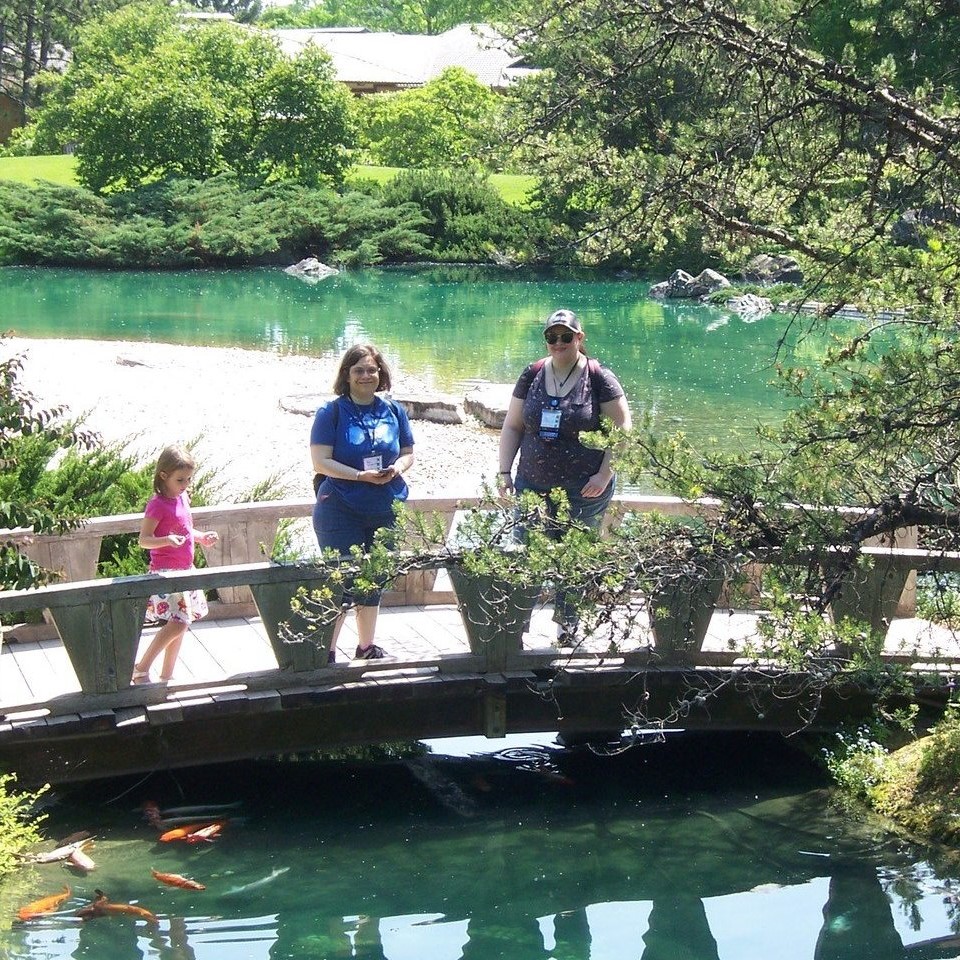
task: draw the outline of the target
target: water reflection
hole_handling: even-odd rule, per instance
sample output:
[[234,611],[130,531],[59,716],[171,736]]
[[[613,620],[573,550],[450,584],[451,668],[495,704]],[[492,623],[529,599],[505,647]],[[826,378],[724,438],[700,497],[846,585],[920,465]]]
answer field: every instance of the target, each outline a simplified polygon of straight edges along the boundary
[[[770,388],[777,360],[792,364],[817,360],[826,348],[825,336],[804,336],[798,328],[781,344],[788,319],[773,314],[754,323],[716,309],[650,300],[645,282],[504,272],[488,268],[446,268],[417,270],[367,270],[345,273],[313,286],[276,271],[109,272],[15,268],[1,269],[3,326],[25,335],[138,340],[228,346],[335,357],[356,340],[374,339],[398,368],[423,376],[440,390],[459,390],[470,380],[514,382],[524,366],[542,354],[542,319],[562,304],[576,309],[585,324],[588,350],[611,367],[622,381],[636,418],[648,414],[660,430],[685,429],[693,438],[732,437],[752,429],[756,422],[779,419],[789,402]],[[833,332],[854,329],[852,322],[833,321]]]
[[[687,738],[609,758],[582,751],[515,747],[484,757],[407,756],[378,762],[324,761],[249,764],[155,776],[144,782],[92,786],[63,798],[50,829],[97,828],[96,873],[71,879],[75,897],[68,912],[0,932],[0,955],[13,958],[246,958],[355,957],[388,960],[550,960],[755,960],[899,960],[957,955],[955,875],[866,823],[850,821],[828,806],[819,774],[801,754],[767,738]],[[155,834],[139,817],[138,804],[149,795],[163,806],[242,801],[244,819],[215,843],[190,848],[155,843]],[[156,928],[120,916],[81,922],[71,915],[97,885],[116,902],[137,902],[161,917]],[[0,911],[10,916],[25,894],[64,882],[62,866],[34,867],[1,895]],[[202,893],[156,885],[148,875],[151,868],[194,876],[208,885]]]

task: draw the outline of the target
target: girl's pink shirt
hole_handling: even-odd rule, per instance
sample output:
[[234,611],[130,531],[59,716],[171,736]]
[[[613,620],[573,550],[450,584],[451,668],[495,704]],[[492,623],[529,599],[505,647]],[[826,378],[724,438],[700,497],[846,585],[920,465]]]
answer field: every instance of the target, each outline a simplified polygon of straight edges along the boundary
[[185,536],[186,540],[179,548],[171,545],[150,550],[150,571],[167,570],[189,570],[194,564],[194,533],[189,498],[186,491],[177,498],[170,498],[160,494],[153,494],[145,508],[145,517],[158,519],[153,536],[161,537],[173,534]]

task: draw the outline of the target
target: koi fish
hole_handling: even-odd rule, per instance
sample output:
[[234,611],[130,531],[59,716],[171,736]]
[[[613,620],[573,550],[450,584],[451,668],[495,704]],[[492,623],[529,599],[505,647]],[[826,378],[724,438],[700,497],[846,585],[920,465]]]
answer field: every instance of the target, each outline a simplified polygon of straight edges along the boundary
[[211,842],[222,832],[225,822],[215,822],[190,832],[183,838],[187,843]]
[[207,823],[212,818],[221,818],[225,815],[240,808],[242,804],[238,801],[230,804],[198,806],[182,806],[161,811],[158,804],[154,801],[145,801],[142,805],[144,819],[157,829],[164,830],[194,823],[199,819],[205,819]]
[[165,884],[186,889],[197,890],[201,891],[206,889],[205,885],[194,880],[186,878],[178,874],[164,873],[151,869],[152,876],[158,881]]
[[225,896],[234,896],[240,894],[249,892],[263,887],[272,882],[290,870],[289,865],[288,867],[275,868],[269,875],[243,885],[232,887],[223,894]]
[[189,824],[173,828],[161,834],[159,838],[159,842],[169,842],[179,840],[184,840],[198,831],[210,827],[209,822],[194,823]]
[[71,897],[71,890],[69,886],[65,886],[62,893],[49,895],[20,908],[17,913],[18,920],[26,921],[55,911]]
[[50,851],[43,853],[27,855],[25,859],[34,863],[50,863],[70,859],[74,851],[78,849],[83,849],[92,843],[93,838],[88,834],[83,834],[80,839],[72,842],[68,842]]
[[82,845],[79,845],[71,851],[69,858],[72,865],[86,872],[90,872],[96,868],[96,862],[84,852]]
[[121,915],[132,916],[138,919],[142,919],[149,923],[157,923],[158,919],[155,914],[145,908],[132,904],[110,902],[102,890],[95,890],[96,899],[87,906],[76,911],[75,915],[84,920],[92,919],[98,917],[112,915]]
[[162,811],[161,815],[165,817],[172,816],[191,816],[195,818],[216,818],[227,812],[240,809],[242,805],[241,800],[231,803],[223,804],[201,805],[174,807]]
[[165,825],[161,817],[159,807],[154,801],[145,801],[142,805],[144,819],[152,826],[157,829],[162,829]]

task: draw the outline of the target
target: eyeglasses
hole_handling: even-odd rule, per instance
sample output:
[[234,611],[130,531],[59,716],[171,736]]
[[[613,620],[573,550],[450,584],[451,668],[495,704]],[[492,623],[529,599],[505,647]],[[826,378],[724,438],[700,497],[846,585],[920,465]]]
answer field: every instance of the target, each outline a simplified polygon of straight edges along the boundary
[[571,331],[567,331],[562,333],[554,333],[548,332],[544,334],[544,338],[547,344],[553,345],[559,341],[565,344],[570,344],[576,335]]
[[364,367],[357,366],[350,368],[350,373],[359,376],[369,375],[370,376],[378,374],[380,371],[378,367]]

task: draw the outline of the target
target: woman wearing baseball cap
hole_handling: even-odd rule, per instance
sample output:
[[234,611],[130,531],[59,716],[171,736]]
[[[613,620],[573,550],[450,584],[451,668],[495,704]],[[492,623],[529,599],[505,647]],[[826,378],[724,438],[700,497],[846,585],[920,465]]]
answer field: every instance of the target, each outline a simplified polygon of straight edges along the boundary
[[[601,417],[608,417],[618,428],[631,429],[631,417],[622,386],[612,372],[587,355],[583,347],[585,336],[575,312],[563,308],[552,313],[543,326],[547,356],[524,369],[515,386],[500,436],[498,488],[505,493],[531,490],[545,497],[550,491],[560,487],[567,495],[571,519],[591,529],[598,529],[614,492],[615,479],[611,466],[611,451],[588,448],[580,442],[580,434],[600,429]],[[561,633],[575,625],[575,617],[559,598],[555,614]],[[512,467],[519,451],[519,460],[514,477]]]

